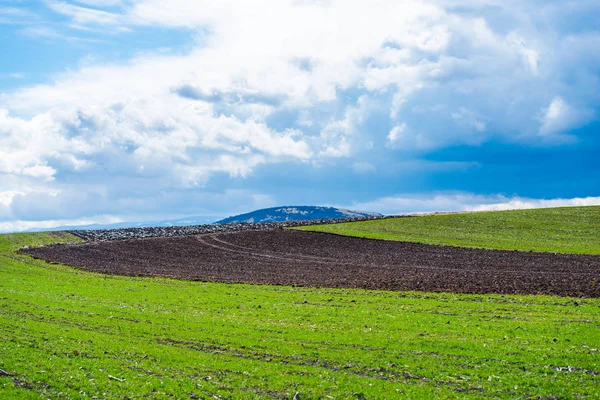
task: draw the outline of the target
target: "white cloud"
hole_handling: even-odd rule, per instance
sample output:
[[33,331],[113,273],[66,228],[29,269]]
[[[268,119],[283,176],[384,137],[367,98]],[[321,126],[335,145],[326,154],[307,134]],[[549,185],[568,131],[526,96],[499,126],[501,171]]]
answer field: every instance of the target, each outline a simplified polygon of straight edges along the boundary
[[12,191],[0,191],[0,222],[4,221],[8,221],[15,218],[14,217],[10,209],[13,197],[19,194],[22,194],[22,192]]
[[88,219],[60,220],[32,221],[12,221],[4,222],[0,221],[0,233],[18,232],[34,229],[50,229],[62,226],[79,226],[95,224],[108,224],[122,222],[122,220],[114,218],[110,216],[95,216],[94,218]]
[[[277,205],[274,198],[270,195],[250,190],[229,189],[219,192],[187,190],[164,192],[157,191],[150,187],[142,187],[138,193],[124,193],[117,180],[109,189],[96,185],[88,185],[76,188],[66,187],[59,190],[41,190],[36,187],[28,188],[26,192],[0,191],[0,232],[11,232],[29,229],[48,228],[73,225],[85,225],[93,223],[109,223],[127,221],[138,222],[192,216],[225,216],[247,212],[254,209],[269,207]],[[131,185],[130,180],[124,183]]]
[[6,24],[15,25],[27,23],[38,20],[37,15],[25,9],[18,7],[14,7],[0,6],[0,24]]
[[12,200],[13,197],[18,194],[22,194],[21,192],[13,191],[0,191],[0,204],[5,205],[3,206],[8,206],[11,204]]
[[[228,1],[196,1],[180,0],[167,3],[156,0],[142,0],[117,13],[90,9],[63,2],[50,2],[52,9],[72,18],[74,25],[91,26],[134,27],[141,24],[207,29],[211,34],[202,36],[202,43],[186,57],[144,57],[132,60],[129,65],[92,67],[63,76],[54,86],[42,86],[18,92],[4,101],[6,107],[32,110],[55,106],[80,104],[124,97],[124,92],[134,96],[162,96],[167,87],[172,90],[188,85],[204,93],[248,93],[281,98],[285,107],[312,107],[321,102],[337,101],[339,90],[360,86],[373,93],[390,90],[395,94],[389,107],[391,118],[401,118],[400,107],[424,89],[445,86],[448,79],[458,74],[474,74],[478,85],[495,80],[498,74],[512,74],[516,63],[522,63],[524,56],[529,69],[537,69],[541,57],[524,36],[511,31],[504,35],[493,32],[484,19],[452,13],[435,3],[413,2],[380,2],[376,6],[362,2],[343,1],[296,3],[265,0],[258,4]],[[237,103],[232,105],[234,112],[262,120],[275,108]],[[428,129],[414,129],[426,141],[438,141],[440,136]],[[487,122],[479,118],[470,123],[478,130],[484,130]],[[488,87],[479,86],[473,96],[488,95]],[[298,67],[298,59],[310,60],[310,69]],[[446,132],[443,143],[450,144],[455,140],[452,132]],[[472,78],[461,90],[474,90]],[[256,13],[257,9],[268,9],[270,13]],[[506,105],[495,103],[496,110]],[[473,115],[484,114],[471,109]],[[457,142],[465,141],[457,134]]]
[[38,178],[45,181],[52,180],[56,171],[51,167],[47,163],[41,156],[45,153],[54,151],[64,145],[65,140],[57,134],[56,125],[46,116],[38,116],[28,121],[9,117],[8,111],[0,109],[0,173],[20,175]]
[[54,180],[54,176],[57,171],[53,168],[46,165],[34,165],[32,166],[26,167],[21,170],[21,173],[26,176],[29,176],[35,178],[39,178],[48,181]]
[[469,209],[475,211],[487,211],[502,210],[521,209],[546,208],[572,206],[593,206],[600,205],[600,197],[570,198],[572,199],[538,199],[518,198],[519,197],[507,199],[508,201],[492,204],[485,204]]
[[568,121],[572,112],[570,108],[561,97],[555,97],[547,108],[543,110],[543,114],[541,120],[540,134],[551,134],[562,130],[568,125]]
[[367,202],[357,203],[345,207],[353,209],[363,209],[390,215],[417,213],[444,212],[473,211],[491,211],[517,209],[546,208],[568,206],[581,206],[600,205],[600,197],[594,197],[563,199],[536,199],[516,197],[507,197],[503,195],[480,195],[469,193],[421,193],[423,194],[402,195],[386,197]]
[[425,133],[416,131],[403,122],[391,129],[387,136],[386,147],[393,149],[398,149],[406,151],[414,150],[425,151],[441,147],[446,143],[442,140],[436,140],[436,132]]
[[364,144],[360,139],[359,128],[368,116],[371,110],[371,107],[366,96],[361,96],[357,101],[355,106],[346,106],[343,119],[334,120],[327,122],[321,131],[319,137],[314,140],[316,146],[321,146],[320,156],[329,157],[347,157],[351,155],[356,148]]
[[407,127],[406,123],[402,123],[402,124],[395,126],[389,133],[387,137],[388,142],[390,145],[394,145],[402,141],[404,133],[407,131]]
[[10,117],[7,111],[0,113],[0,132],[4,133],[0,150],[0,172],[52,179],[56,171],[51,165],[60,166],[63,170],[80,171],[96,166],[100,168],[95,158],[118,157],[116,168],[125,174],[171,178],[174,186],[200,185],[215,172],[226,172],[233,176],[245,176],[258,164],[275,161],[282,157],[296,159],[302,161],[310,158],[311,152],[307,144],[294,130],[274,131],[263,123],[251,120],[241,121],[234,117],[214,116],[211,107],[190,104],[173,94],[165,93],[172,98],[170,104],[152,100],[131,100],[127,103],[104,107],[98,107],[81,105],[78,109],[65,109],[43,113],[30,120]]
[[56,12],[71,18],[76,27],[85,27],[89,25],[121,25],[122,17],[118,14],[91,8],[78,6],[60,1],[50,1],[48,4],[51,9]]
[[513,32],[507,37],[507,41],[513,45],[522,56],[524,63],[530,71],[534,76],[538,74],[538,69],[540,58],[538,51],[528,46],[524,38]]
[[486,129],[486,124],[483,119],[483,118],[478,115],[472,111],[464,107],[460,107],[459,110],[451,114],[452,119],[456,120],[456,123],[460,125],[469,127],[473,129],[478,132],[484,132]]
[[404,87],[394,94],[392,99],[392,103],[390,109],[390,118],[395,119],[397,118],[402,107],[406,102],[408,97],[415,91],[421,88],[422,85],[416,83],[415,87],[410,88]]
[[539,131],[540,136],[548,138],[564,138],[569,136],[559,135],[579,125],[584,117],[584,113],[573,108],[560,96],[554,97],[549,106],[540,110],[541,115],[540,119],[541,125]]
[[[65,184],[84,188],[83,182],[105,189],[118,177],[125,191],[151,181],[156,192],[206,186],[215,177],[247,178],[262,166],[284,162],[311,165],[337,158],[368,154],[390,149],[428,151],[454,145],[478,145],[497,136],[516,142],[542,137],[555,144],[566,138],[566,131],[590,119],[572,100],[576,94],[568,92],[554,66],[566,62],[559,57],[570,48],[569,58],[581,61],[599,41],[552,32],[546,36],[536,29],[536,14],[519,2],[487,1],[510,23],[496,30],[494,20],[483,16],[488,9],[477,2],[415,1],[311,1],[157,0],[80,0],[75,3],[51,0],[45,3],[56,13],[70,20],[66,27],[35,24],[22,29],[31,36],[70,40],[69,28],[94,30],[94,40],[142,26],[161,29],[176,28],[197,38],[188,51],[177,55],[147,54],[116,63],[89,62],[53,77],[53,82],[0,93],[0,173],[13,183],[0,189],[25,192],[37,184],[44,190],[63,191]],[[370,172],[367,161],[353,164],[354,172]],[[25,15],[14,6],[9,14],[23,22]],[[374,114],[380,124],[367,124]]]

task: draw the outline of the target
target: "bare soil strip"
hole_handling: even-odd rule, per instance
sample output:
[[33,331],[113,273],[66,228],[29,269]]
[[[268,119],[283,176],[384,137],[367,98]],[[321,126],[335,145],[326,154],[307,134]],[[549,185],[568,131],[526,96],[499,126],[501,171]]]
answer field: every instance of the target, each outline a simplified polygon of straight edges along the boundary
[[472,249],[364,239],[310,232],[280,230],[209,234],[168,238],[157,238],[103,242],[92,242],[76,245],[60,245],[24,250],[35,257],[99,273],[135,276],[158,276],[192,280],[245,283],[396,290],[439,291],[463,293],[538,294],[582,297],[600,297],[600,256]]

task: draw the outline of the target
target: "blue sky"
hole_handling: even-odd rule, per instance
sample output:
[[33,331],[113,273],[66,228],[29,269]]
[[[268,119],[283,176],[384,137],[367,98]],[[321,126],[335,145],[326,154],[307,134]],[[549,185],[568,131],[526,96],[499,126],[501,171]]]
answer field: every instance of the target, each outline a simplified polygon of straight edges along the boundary
[[0,10],[0,231],[78,224],[174,218],[195,215],[225,216],[267,206],[320,204],[394,213],[588,204],[600,204],[600,142],[598,112],[600,98],[600,4],[596,1],[490,1],[458,0],[407,1],[265,0],[258,1],[140,0],[4,0]]

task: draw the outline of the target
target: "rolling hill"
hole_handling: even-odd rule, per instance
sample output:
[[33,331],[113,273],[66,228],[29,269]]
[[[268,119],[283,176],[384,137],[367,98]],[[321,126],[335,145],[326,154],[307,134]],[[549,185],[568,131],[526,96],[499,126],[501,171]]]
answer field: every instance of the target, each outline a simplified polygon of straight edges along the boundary
[[356,211],[331,207],[309,206],[283,206],[277,207],[262,209],[239,215],[229,217],[216,222],[221,224],[246,222],[250,223],[267,222],[276,222],[298,220],[333,219],[344,218],[354,218],[380,216],[381,214],[370,212]]
[[404,218],[394,218],[372,221],[362,221],[330,225],[302,227],[296,229],[333,233],[343,235],[367,238],[477,248],[547,252],[590,254],[600,254],[600,206],[583,206],[519,210],[416,216]]

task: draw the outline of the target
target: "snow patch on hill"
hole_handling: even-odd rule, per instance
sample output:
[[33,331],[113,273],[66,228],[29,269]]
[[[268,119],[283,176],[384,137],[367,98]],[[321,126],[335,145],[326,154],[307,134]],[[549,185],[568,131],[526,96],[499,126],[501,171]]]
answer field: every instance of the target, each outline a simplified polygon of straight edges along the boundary
[[216,222],[217,223],[231,223],[248,222],[252,223],[269,222],[280,222],[302,220],[315,220],[319,219],[323,220],[330,219],[369,217],[378,216],[382,215],[374,212],[365,212],[331,207],[309,206],[283,206],[257,210],[252,212],[230,217]]

